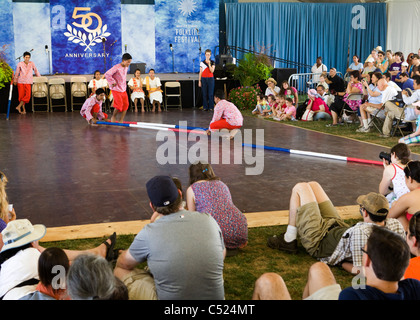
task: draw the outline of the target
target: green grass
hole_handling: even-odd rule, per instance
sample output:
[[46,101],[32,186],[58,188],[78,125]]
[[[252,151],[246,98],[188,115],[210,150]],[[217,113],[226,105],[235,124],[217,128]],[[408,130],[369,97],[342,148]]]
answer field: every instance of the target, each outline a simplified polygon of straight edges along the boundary
[[[266,246],[266,242],[268,237],[285,231],[286,226],[274,226],[270,227],[249,228],[249,241],[247,246],[236,256],[226,258],[224,265],[225,296],[227,300],[248,300],[252,298],[255,282],[259,276],[266,272],[275,272],[280,274],[285,280],[293,300],[300,300],[307,280],[307,273],[311,265],[317,261],[317,260],[309,256],[303,248],[299,244],[299,249],[297,254],[289,254],[272,249]],[[106,238],[97,238],[93,239],[71,240],[56,242],[46,242],[40,244],[45,247],[59,247],[64,249],[83,250],[97,246],[103,242]],[[343,287],[350,286],[353,276],[342,269],[338,267],[331,267],[338,283]],[[136,235],[117,235],[117,241],[116,248],[127,249]],[[147,264],[143,263],[138,267],[143,267]],[[346,221],[351,224],[356,221]]]

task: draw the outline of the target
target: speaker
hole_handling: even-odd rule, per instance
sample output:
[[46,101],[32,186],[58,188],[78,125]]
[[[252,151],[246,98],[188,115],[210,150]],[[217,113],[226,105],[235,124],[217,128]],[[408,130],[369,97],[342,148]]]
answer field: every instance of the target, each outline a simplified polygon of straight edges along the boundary
[[143,75],[144,74],[146,73],[146,63],[143,63],[139,62],[141,63],[132,63],[130,64],[130,68],[129,72],[130,74],[134,74],[136,69],[139,69]]
[[235,64],[236,60],[230,55],[222,55],[224,54],[216,56],[216,64],[219,65],[225,66],[227,64]]
[[276,68],[272,70],[272,76],[277,82],[277,86],[280,86],[281,82],[285,80],[288,81],[289,77],[293,74],[296,74],[297,72],[297,68]]

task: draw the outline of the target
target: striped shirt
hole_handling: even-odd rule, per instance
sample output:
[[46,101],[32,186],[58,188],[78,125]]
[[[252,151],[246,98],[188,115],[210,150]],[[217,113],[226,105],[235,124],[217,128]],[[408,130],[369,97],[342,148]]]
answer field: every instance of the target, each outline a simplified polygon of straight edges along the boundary
[[126,92],[127,87],[126,78],[128,67],[124,67],[120,65],[122,64],[117,64],[110,69],[104,74],[107,81],[111,90],[119,92]]
[[[326,262],[330,265],[335,265],[346,260],[352,261],[354,267],[362,267],[362,259],[363,253],[361,249],[364,247],[372,231],[372,227],[376,224],[372,223],[360,222],[355,225],[344,232],[333,254],[329,257],[320,259],[322,262]],[[402,225],[398,220],[391,218],[386,218],[384,227],[398,234],[405,239],[405,231]]]
[[243,124],[243,117],[241,113],[238,109],[233,103],[229,102],[226,100],[220,100],[216,105],[214,109],[214,112],[213,117],[211,123],[213,123],[222,119],[226,119],[227,122],[232,126],[242,126]]
[[37,69],[35,65],[31,60],[27,65],[25,62],[19,62],[14,76],[14,83],[29,84],[33,84],[33,74],[34,72],[37,77],[41,76]]

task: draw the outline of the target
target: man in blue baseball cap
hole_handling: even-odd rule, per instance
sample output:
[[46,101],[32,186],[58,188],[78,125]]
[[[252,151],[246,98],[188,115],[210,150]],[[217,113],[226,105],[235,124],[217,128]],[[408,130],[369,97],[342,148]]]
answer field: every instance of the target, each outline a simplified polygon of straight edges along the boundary
[[[113,273],[125,283],[129,291],[129,300],[151,300],[155,299],[164,300],[224,300],[223,272],[225,250],[222,233],[216,221],[208,214],[184,210],[182,203],[182,191],[178,189],[171,177],[167,176],[155,176],[146,183],[146,187],[152,209],[159,214],[160,218],[145,226],[137,235],[128,249],[120,255]],[[147,261],[147,269],[136,268],[137,264]]]

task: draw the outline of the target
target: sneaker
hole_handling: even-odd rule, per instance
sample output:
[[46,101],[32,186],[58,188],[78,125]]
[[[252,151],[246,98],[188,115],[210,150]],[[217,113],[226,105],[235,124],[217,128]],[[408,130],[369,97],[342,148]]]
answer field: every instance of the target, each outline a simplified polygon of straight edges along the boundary
[[370,128],[360,127],[362,128],[357,129],[356,132],[362,133],[366,133],[370,132]]
[[296,253],[297,251],[297,241],[296,239],[290,242],[285,242],[284,237],[285,233],[282,233],[278,236],[275,235],[267,239],[267,246],[273,249],[277,249],[281,251],[287,251],[285,252]]

